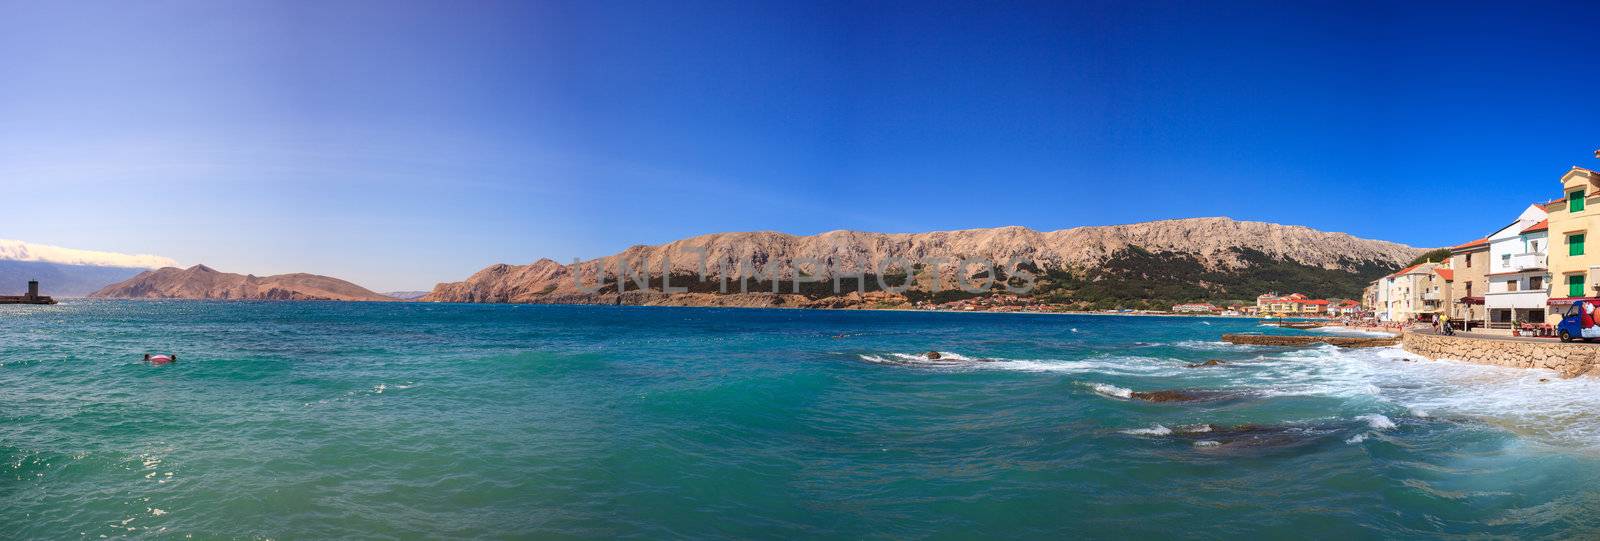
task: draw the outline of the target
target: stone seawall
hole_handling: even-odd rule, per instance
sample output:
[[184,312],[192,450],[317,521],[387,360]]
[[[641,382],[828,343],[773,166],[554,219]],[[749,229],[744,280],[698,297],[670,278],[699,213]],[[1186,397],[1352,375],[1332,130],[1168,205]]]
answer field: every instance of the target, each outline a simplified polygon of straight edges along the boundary
[[1580,375],[1600,375],[1600,345],[1573,343],[1516,341],[1458,336],[1444,336],[1406,332],[1402,340],[1402,346],[1408,352],[1434,359],[1446,359],[1471,363],[1523,368],[1539,368],[1557,371],[1563,377],[1568,378]]

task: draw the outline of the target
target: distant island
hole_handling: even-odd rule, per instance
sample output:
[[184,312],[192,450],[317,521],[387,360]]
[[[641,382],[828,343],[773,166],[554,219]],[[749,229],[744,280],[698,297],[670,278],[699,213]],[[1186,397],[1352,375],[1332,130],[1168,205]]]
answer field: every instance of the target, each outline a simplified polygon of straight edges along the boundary
[[185,269],[169,267],[143,272],[131,278],[105,287],[90,294],[89,298],[201,299],[239,300],[317,300],[390,302],[398,299],[377,293],[347,281],[320,275],[298,273],[261,277],[220,272],[203,265],[196,265]]

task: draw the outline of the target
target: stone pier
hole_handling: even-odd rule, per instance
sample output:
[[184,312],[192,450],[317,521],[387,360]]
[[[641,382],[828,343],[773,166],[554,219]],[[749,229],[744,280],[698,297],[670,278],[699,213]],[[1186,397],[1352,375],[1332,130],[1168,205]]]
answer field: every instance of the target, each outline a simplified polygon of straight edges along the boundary
[[1600,375],[1600,345],[1594,344],[1535,341],[1493,337],[1445,336],[1407,331],[1402,337],[1402,347],[1408,352],[1437,360],[1446,359],[1471,363],[1521,368],[1537,368],[1554,370],[1565,378],[1583,375]]

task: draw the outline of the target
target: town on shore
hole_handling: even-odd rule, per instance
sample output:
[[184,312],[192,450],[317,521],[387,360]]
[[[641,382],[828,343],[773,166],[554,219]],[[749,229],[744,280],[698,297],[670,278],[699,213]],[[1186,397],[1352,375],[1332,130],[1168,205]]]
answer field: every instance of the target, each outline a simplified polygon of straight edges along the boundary
[[1587,232],[1600,229],[1600,173],[1575,166],[1560,178],[1562,190],[1555,199],[1532,203],[1506,225],[1479,238],[1428,255],[1425,260],[1373,281],[1363,292],[1362,307],[1373,321],[1390,324],[1448,324],[1451,328],[1476,333],[1546,337],[1555,336],[1554,327],[1577,303],[1600,295],[1600,250],[1587,250]]

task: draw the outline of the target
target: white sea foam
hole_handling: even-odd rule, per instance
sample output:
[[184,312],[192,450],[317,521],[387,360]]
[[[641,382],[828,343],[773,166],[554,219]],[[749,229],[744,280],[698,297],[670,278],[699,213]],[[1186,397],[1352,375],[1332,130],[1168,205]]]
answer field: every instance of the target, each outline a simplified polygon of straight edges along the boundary
[[1366,421],[1373,430],[1387,430],[1395,428],[1396,424],[1388,417],[1384,415],[1375,413],[1358,416],[1357,419]]
[[[1000,370],[1054,374],[1083,374],[1149,382],[1130,386],[1157,388],[1198,387],[1249,392],[1256,397],[1319,396],[1344,399],[1354,411],[1341,414],[1348,418],[1356,413],[1382,411],[1389,417],[1400,411],[1412,418],[1472,419],[1548,443],[1600,451],[1600,378],[1560,379],[1555,372],[1429,360],[1394,347],[1374,348],[1344,348],[1322,346],[1292,349],[1256,348],[1257,356],[1226,370],[1190,370],[1179,359],[1107,353],[1080,359],[991,359],[962,362],[930,361],[908,353],[860,355],[861,360],[922,368],[965,371]],[[1098,394],[1120,398],[1121,387],[1102,383]],[[1194,348],[1220,347],[1205,341],[1167,343]]]
[[1172,360],[1149,357],[1104,355],[1077,360],[1053,359],[1032,359],[978,358],[947,352],[940,352],[941,358],[937,360],[928,359],[924,354],[892,353],[882,354],[859,354],[857,358],[871,363],[957,371],[986,370],[1062,373],[1098,373],[1110,375],[1149,375],[1175,371],[1181,366]]
[[1159,424],[1156,424],[1148,428],[1123,430],[1122,433],[1132,435],[1164,436],[1172,433],[1171,429]]
[[1346,440],[1345,439],[1346,443],[1353,444],[1358,444],[1365,441],[1368,436],[1364,433],[1361,434],[1358,434]]
[[1256,346],[1235,344],[1219,341],[1189,340],[1184,340],[1171,343],[1171,345],[1181,348],[1194,350],[1207,351],[1245,351],[1256,349]]
[[1392,404],[1414,417],[1472,418],[1550,443],[1600,449],[1600,378],[1560,379],[1554,372],[1432,360],[1406,352],[1397,346],[1382,348],[1340,348],[1326,346],[1266,354],[1250,365],[1258,370],[1241,374],[1231,385],[1258,390],[1266,396],[1311,395],[1347,398],[1361,403],[1378,402]]
[[1205,433],[1213,431],[1214,427],[1209,424],[1198,424],[1196,425],[1187,425],[1178,427],[1178,431],[1184,433]]
[[1220,442],[1212,440],[1202,440],[1196,441],[1193,445],[1196,447],[1215,447],[1220,445]]
[[1132,392],[1130,389],[1102,383],[1089,383],[1088,386],[1096,393],[1107,396],[1121,398],[1131,398]]

